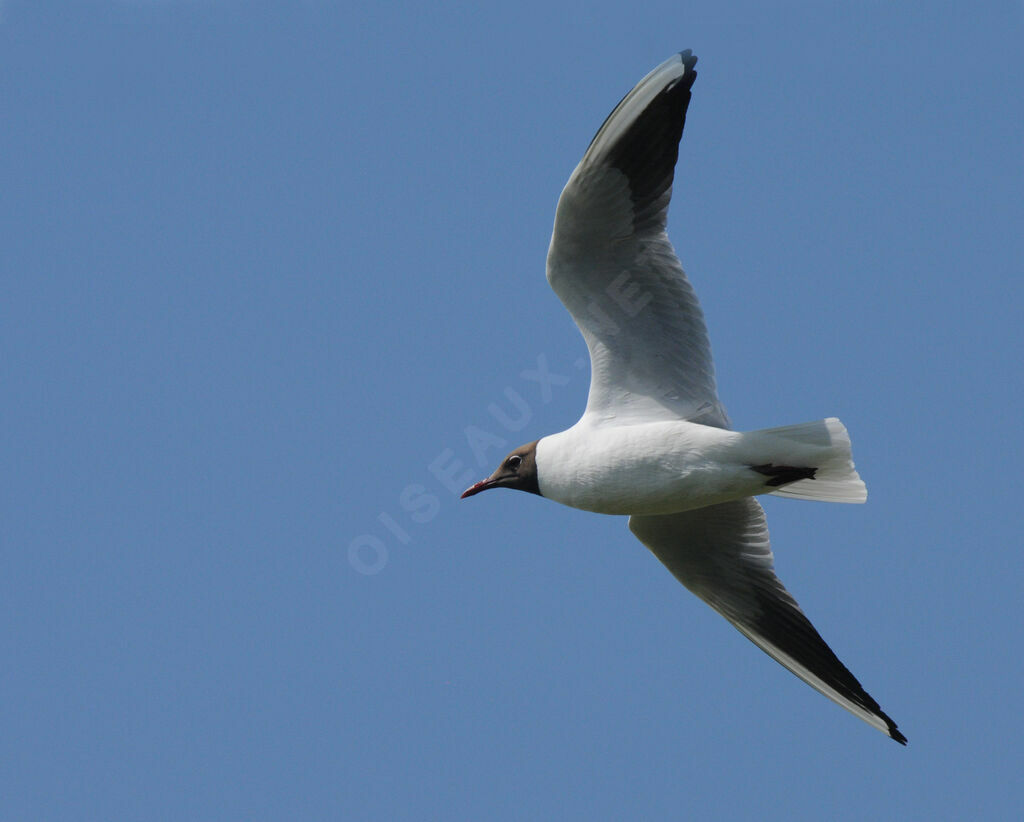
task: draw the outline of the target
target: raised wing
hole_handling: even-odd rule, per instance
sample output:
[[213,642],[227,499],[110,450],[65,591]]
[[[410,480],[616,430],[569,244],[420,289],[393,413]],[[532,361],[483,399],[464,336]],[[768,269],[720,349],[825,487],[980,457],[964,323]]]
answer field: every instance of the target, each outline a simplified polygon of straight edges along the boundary
[[664,231],[679,143],[695,77],[696,58],[686,50],[663,63],[637,84],[608,116],[560,196],[547,263],[547,279],[582,332],[590,352],[592,374],[586,414],[598,425],[681,418],[725,428],[730,423],[717,397],[710,346],[699,302]]
[[714,608],[760,648],[826,697],[904,745],[907,739],[827,645],[775,574],[763,509],[755,499],[749,498],[672,515],[630,517],[629,527],[683,585]]

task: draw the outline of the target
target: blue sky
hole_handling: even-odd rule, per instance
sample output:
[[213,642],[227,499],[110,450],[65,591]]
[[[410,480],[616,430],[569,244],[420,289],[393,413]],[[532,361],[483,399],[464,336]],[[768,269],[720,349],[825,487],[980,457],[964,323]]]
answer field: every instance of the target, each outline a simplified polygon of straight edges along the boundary
[[[1020,534],[1024,84],[1019,75],[1022,3],[801,5],[682,3],[365,4],[5,3],[0,31],[0,272],[2,559],[0,578],[0,817],[20,819],[1006,819],[1019,815],[1024,562]],[[778,572],[827,640],[911,740],[903,749],[798,682],[677,584],[616,518],[585,514],[525,494],[491,493],[460,503],[448,486],[484,476],[510,447],[571,425],[586,401],[585,345],[543,278],[555,199],[598,125],[634,81],[683,47],[700,56],[668,229],[706,310],[722,399],[739,429],[840,416],[871,494],[865,507],[766,501]]]

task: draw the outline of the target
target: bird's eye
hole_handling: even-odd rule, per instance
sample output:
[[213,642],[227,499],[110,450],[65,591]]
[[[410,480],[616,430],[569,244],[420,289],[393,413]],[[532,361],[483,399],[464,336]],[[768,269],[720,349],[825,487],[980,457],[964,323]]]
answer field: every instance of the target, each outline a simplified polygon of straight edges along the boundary
[[517,455],[512,455],[507,461],[507,466],[513,470],[517,470],[522,462],[522,458]]

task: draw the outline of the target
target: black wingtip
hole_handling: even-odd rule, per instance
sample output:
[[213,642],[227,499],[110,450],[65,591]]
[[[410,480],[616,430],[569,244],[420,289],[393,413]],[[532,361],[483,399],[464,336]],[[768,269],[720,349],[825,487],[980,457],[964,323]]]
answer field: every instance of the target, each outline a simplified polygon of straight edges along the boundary
[[697,74],[695,68],[698,59],[689,48],[679,53],[680,60],[686,71],[681,79],[687,89],[691,88],[696,78]]
[[886,724],[886,732],[890,738],[904,746],[908,745],[908,740],[904,734],[900,732],[895,722],[885,713],[881,709],[877,707],[877,703],[875,703],[876,713]]
[[904,746],[907,746],[908,742],[907,738],[902,734],[891,720],[887,720],[888,724],[888,734],[893,740]]
[[805,479],[814,479],[818,469],[814,467],[776,466],[770,463],[750,467],[753,471],[769,477],[765,482],[765,486],[778,487]]

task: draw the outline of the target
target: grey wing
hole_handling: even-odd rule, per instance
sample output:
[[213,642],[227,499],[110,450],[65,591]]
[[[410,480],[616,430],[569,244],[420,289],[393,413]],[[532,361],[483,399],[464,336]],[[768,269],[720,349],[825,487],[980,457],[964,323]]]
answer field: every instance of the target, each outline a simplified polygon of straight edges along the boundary
[[696,58],[687,50],[666,61],[637,84],[607,118],[566,185],[559,200],[547,264],[547,279],[581,330],[590,351],[592,374],[586,413],[597,423],[681,418],[726,428],[729,421],[718,399],[708,336],[699,303],[667,236],[665,228],[680,140],[694,80]]
[[630,517],[629,527],[685,587],[709,604],[761,649],[825,696],[904,745],[907,739],[827,645],[774,573],[772,554],[763,509],[755,499],[750,498],[671,515]]

